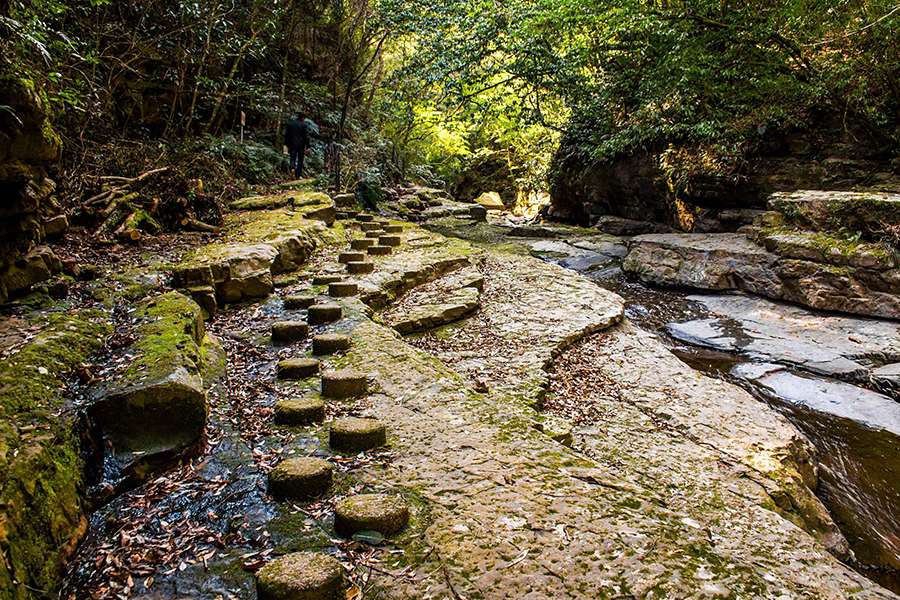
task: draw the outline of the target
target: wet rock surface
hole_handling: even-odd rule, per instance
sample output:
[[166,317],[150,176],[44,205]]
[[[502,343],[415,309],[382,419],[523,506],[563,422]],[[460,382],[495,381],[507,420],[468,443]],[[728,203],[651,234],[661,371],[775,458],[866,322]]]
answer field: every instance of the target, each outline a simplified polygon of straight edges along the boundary
[[791,365],[811,372],[851,381],[868,382],[877,370],[879,364],[895,362],[900,358],[900,323],[814,312],[795,306],[739,294],[729,295],[689,295],[688,300],[703,306],[711,314],[706,318],[671,324],[667,328],[675,339],[724,351],[741,353],[751,358]]

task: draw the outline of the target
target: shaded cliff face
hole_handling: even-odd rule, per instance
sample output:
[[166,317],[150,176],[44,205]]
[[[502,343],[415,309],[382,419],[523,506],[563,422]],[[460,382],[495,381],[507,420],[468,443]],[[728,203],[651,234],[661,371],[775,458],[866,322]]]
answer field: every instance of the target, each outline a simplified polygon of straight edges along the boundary
[[45,102],[32,82],[0,63],[0,301],[5,301],[29,275],[34,266],[20,262],[23,257],[46,237],[43,224],[47,217],[58,212],[59,208],[51,198],[55,185],[47,176],[47,167],[59,157],[61,143],[59,138],[50,125]]
[[552,204],[548,214],[553,218],[586,226],[595,225],[599,216],[606,215],[637,221],[661,223],[683,231],[727,231],[742,223],[729,218],[736,210],[765,208],[765,199],[771,192],[809,189],[900,191],[900,160],[872,151],[880,145],[863,135],[824,123],[821,128],[806,131],[774,132],[755,143],[754,151],[728,157],[712,145],[660,144],[603,161],[591,160],[574,139],[563,139],[555,157],[550,181]]

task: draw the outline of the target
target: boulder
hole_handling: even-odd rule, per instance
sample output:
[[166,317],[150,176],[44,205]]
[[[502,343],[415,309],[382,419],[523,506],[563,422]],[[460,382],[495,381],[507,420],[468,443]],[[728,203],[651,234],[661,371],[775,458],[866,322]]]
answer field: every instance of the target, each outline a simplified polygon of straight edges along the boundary
[[14,262],[9,266],[4,274],[0,275],[0,284],[4,289],[0,291],[0,299],[7,297],[15,297],[28,292],[33,285],[46,281],[62,271],[62,263],[48,246],[38,246]]
[[146,474],[173,457],[196,450],[202,442],[207,418],[206,389],[224,360],[217,342],[205,333],[202,311],[191,299],[177,292],[169,292],[145,302],[136,309],[139,323],[135,331],[137,340],[128,351],[129,357],[126,369],[112,378],[101,397],[88,407],[88,414],[101,433],[112,460],[118,465],[122,477],[142,479]]
[[475,198],[475,202],[488,210],[504,211],[506,208],[499,193],[490,191],[489,192],[485,192]]

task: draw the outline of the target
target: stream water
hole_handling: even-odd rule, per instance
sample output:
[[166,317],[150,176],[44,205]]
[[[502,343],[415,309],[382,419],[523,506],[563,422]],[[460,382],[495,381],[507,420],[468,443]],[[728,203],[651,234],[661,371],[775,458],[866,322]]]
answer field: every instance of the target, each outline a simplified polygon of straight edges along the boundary
[[[900,592],[900,427],[895,427],[900,410],[900,403],[882,397],[875,406],[855,397],[857,387],[789,369],[784,376],[793,378],[780,389],[774,390],[737,375],[741,366],[757,365],[758,361],[737,353],[717,351],[677,340],[669,334],[669,325],[705,318],[710,312],[701,304],[691,299],[692,291],[654,288],[628,279],[617,269],[615,260],[591,260],[578,245],[575,257],[561,255],[559,242],[553,242],[549,253],[538,250],[535,255],[580,272],[626,299],[626,316],[640,327],[658,334],[678,357],[694,369],[739,385],[784,415],[808,437],[818,452],[819,486],[816,492],[840,527],[856,556],[854,568],[893,591]],[[732,331],[729,335],[741,337],[742,331]],[[801,389],[817,385],[825,389]]]

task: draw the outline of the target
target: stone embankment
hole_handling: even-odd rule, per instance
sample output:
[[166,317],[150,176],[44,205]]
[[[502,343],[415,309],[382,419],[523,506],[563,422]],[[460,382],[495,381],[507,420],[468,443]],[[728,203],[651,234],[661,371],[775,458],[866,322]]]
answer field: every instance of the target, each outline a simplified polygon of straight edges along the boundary
[[897,249],[897,234],[900,227],[900,195],[845,192],[810,192],[777,193],[769,200],[770,210],[740,233],[720,234],[654,234],[637,236],[629,244],[630,251],[623,263],[624,270],[649,283],[708,290],[740,290],[774,299],[794,302],[811,308],[895,319],[900,319],[900,256]]

